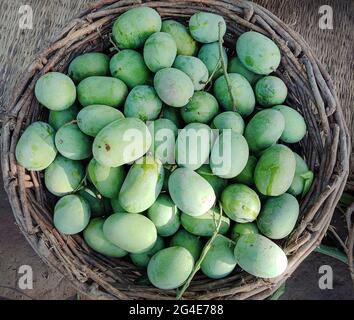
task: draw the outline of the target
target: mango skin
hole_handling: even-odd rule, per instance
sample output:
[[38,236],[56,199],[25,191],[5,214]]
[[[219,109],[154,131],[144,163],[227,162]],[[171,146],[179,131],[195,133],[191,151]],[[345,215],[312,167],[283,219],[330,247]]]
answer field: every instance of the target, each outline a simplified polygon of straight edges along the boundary
[[234,246],[231,240],[221,235],[217,235],[215,239],[205,257],[201,265],[201,269],[204,274],[210,278],[215,279],[220,279],[225,277],[233,271],[236,266],[237,262],[234,256]]
[[180,110],[179,108],[172,107],[165,105],[164,105],[162,109],[162,113],[161,114],[163,119],[168,119],[172,121],[175,124],[177,128],[182,129],[185,125],[184,121],[181,115]]
[[113,210],[113,213],[120,213],[125,212],[125,211],[121,205],[120,206],[119,199],[119,194],[117,197],[113,198],[110,199],[111,206]]
[[[252,88],[248,81],[242,75],[235,73],[230,73],[229,75],[230,83],[235,101],[236,105],[236,110],[241,116],[245,117],[251,114],[255,107],[255,96]],[[225,110],[232,111],[233,109],[233,102],[230,96],[226,80],[224,75],[216,80],[214,84],[214,94],[216,98],[220,104]]]
[[175,151],[176,161],[179,166],[195,170],[201,167],[208,159],[213,141],[213,134],[210,128],[206,124],[198,123],[189,123],[184,129],[180,130],[177,138],[176,143]]
[[258,218],[257,223],[258,227],[262,234],[266,236],[271,239],[282,239],[289,235],[294,228],[299,215],[299,206],[298,202],[295,197],[287,193],[285,193],[277,197],[273,197],[267,200],[263,206],[260,214]]
[[105,54],[98,52],[91,52],[80,55],[73,59],[69,66],[68,71],[68,75],[72,78],[75,83],[79,83],[86,78],[92,76],[109,76],[109,57]]
[[151,71],[155,73],[163,68],[167,68],[171,67],[174,61],[177,54],[177,47],[175,42],[173,38],[170,34],[163,32],[158,32],[153,34],[146,40],[143,51],[144,60],[147,66]]
[[283,274],[287,267],[287,258],[282,249],[273,242],[260,234],[248,234],[240,237],[235,246],[234,253],[236,259],[241,268],[252,275],[262,278],[274,278]]
[[84,239],[88,246],[97,252],[109,257],[116,258],[121,258],[129,254],[124,250],[110,242],[106,238],[103,233],[103,227],[105,220],[104,218],[93,218],[90,222],[84,231],[83,234]]
[[90,208],[87,202],[82,198],[76,195],[66,195],[59,200],[56,204],[54,210],[54,215],[53,220],[55,228],[61,233],[67,235],[71,235],[79,233],[85,229],[89,222],[91,213]]
[[227,216],[231,219],[239,223],[243,223],[250,222],[254,221],[257,217],[260,211],[261,207],[261,203],[257,193],[250,188],[245,185],[239,184],[232,184],[227,187],[223,192],[221,198],[221,202],[224,210]]
[[64,74],[57,72],[49,72],[38,79],[35,86],[35,95],[38,101],[47,108],[54,111],[61,111],[66,109],[73,105],[76,99],[76,88],[74,83],[69,77]]
[[165,237],[170,236],[176,233],[180,226],[180,217],[179,210],[168,195],[164,194],[159,195],[159,196],[151,207],[149,207],[147,215],[150,220],[155,224],[157,231],[158,235]]
[[191,234],[185,230],[182,229],[172,236],[170,243],[170,247],[177,246],[183,247],[189,251],[192,255],[194,259],[195,263],[199,258],[203,248],[203,245],[201,240],[199,236],[196,236]]
[[273,109],[277,110],[282,113],[285,121],[285,127],[283,132],[280,138],[283,141],[287,143],[296,143],[303,139],[307,131],[307,127],[305,121],[303,117],[299,112],[292,108],[284,105],[278,105],[273,107]]
[[114,40],[120,49],[137,49],[142,47],[147,38],[154,33],[161,31],[161,18],[157,11],[149,7],[138,7],[129,10],[119,16],[113,25],[112,34]]
[[149,121],[157,119],[161,111],[162,107],[162,102],[158,96],[154,88],[150,86],[144,85],[140,85],[133,88],[130,92],[125,102],[124,109],[124,115],[129,118],[131,117],[138,118],[143,121]]
[[243,134],[245,126],[245,123],[243,119],[239,113],[232,111],[224,111],[226,112],[219,113],[213,120],[210,127],[221,130],[224,129],[230,129],[236,133]]
[[153,223],[143,215],[139,214],[127,214],[115,213],[107,218],[103,226],[103,232],[106,239],[129,253],[142,253],[151,249],[155,244],[157,237],[156,229]]
[[247,69],[241,62],[237,56],[229,60],[228,67],[228,73],[237,73],[245,77],[250,84],[253,85],[254,85],[261,76],[256,74],[253,72]]
[[130,256],[131,259],[134,264],[135,265],[142,268],[147,267],[150,260],[156,253],[165,248],[164,238],[157,236],[157,238],[155,244],[151,249],[146,252],[142,253],[131,253]]
[[186,106],[182,107],[181,113],[182,117],[186,123],[198,122],[199,123],[204,123],[206,124],[210,122],[218,112],[219,108],[217,100],[210,93],[203,91],[196,91]]
[[54,160],[57,154],[57,149],[55,145],[55,131],[49,124],[39,121],[33,123],[25,129],[17,143],[15,151],[16,160],[20,165],[29,170],[38,171],[46,169]]
[[124,119],[120,119],[113,122],[101,130],[96,137],[93,143],[92,149],[94,157],[100,164],[110,167],[117,167],[136,160],[143,156],[149,149],[151,145],[151,135],[147,127],[141,120],[134,118],[126,118]]
[[228,181],[213,174],[211,169],[209,165],[205,164],[200,167],[200,168],[195,171],[200,175],[206,180],[207,180],[214,190],[217,199],[219,199],[223,190],[225,189],[228,183]]
[[252,234],[258,234],[259,232],[256,224],[254,223],[248,222],[250,223],[238,223],[234,224],[231,230],[231,239],[235,242],[237,242],[239,238],[243,235]]
[[120,204],[127,212],[134,213],[139,213],[144,211],[151,207],[159,196],[163,185],[164,177],[164,169],[160,161],[150,156],[146,156],[134,164],[130,169],[121,188],[119,195],[119,200]]
[[186,168],[178,168],[171,173],[168,184],[169,192],[173,201],[182,212],[194,216],[202,215],[208,211],[213,205],[216,199],[214,191],[210,184],[203,178],[195,172]]
[[197,53],[198,47],[197,43],[192,37],[185,26],[179,22],[174,20],[163,20],[161,31],[168,33],[172,36],[175,41],[177,48],[177,54],[180,55],[193,56]]
[[84,108],[78,113],[77,118],[77,122],[78,126],[82,132],[89,136],[95,137],[99,132],[101,130],[106,126],[112,122],[119,119],[124,118],[124,115],[118,110],[114,108],[108,106],[102,105],[92,105]]
[[254,183],[254,171],[258,161],[256,157],[251,155],[248,159],[247,163],[245,167],[241,172],[241,173],[234,178],[233,181],[239,183],[244,184],[248,186],[252,186]]
[[110,77],[98,76],[91,76],[81,81],[77,88],[78,99],[81,105],[85,107],[91,105],[105,105],[113,107],[118,107],[122,105],[128,94],[128,89],[125,83],[118,79]]
[[[217,66],[219,59],[220,56],[219,51],[219,46],[218,42],[215,42],[211,43],[202,45],[200,49],[198,54],[198,58],[205,64],[208,70],[210,76],[214,73],[213,79],[215,79],[219,77],[219,76],[223,74],[221,63],[219,68],[217,68]],[[222,54],[226,64],[228,63],[228,58],[224,46],[223,49]],[[216,68],[218,69],[214,72],[214,71]]]
[[207,68],[205,64],[198,58],[191,56],[178,55],[173,63],[173,67],[182,71],[188,75],[191,79],[193,83],[195,92],[203,89],[209,77],[209,73]]
[[280,78],[273,76],[266,76],[261,79],[256,83],[255,90],[256,98],[259,104],[264,107],[268,107],[281,104],[286,100],[288,90],[284,82]]
[[187,280],[193,269],[194,264],[194,260],[192,256],[188,250],[182,247],[175,246],[174,247],[167,248],[160,251],[152,257],[148,265],[147,271],[148,277],[151,283],[156,287],[163,290],[172,289],[179,287]]
[[197,12],[190,17],[189,24],[189,29],[191,34],[193,38],[199,42],[204,43],[209,43],[213,42],[218,41],[219,37],[219,24],[221,25],[220,36],[223,37],[226,32],[226,24],[224,18],[221,16],[213,13],[205,12]]
[[92,182],[100,193],[105,197],[109,198],[113,198],[117,197],[122,186],[125,178],[126,174],[125,168],[123,166],[117,167],[110,167],[104,166],[99,163],[93,158],[89,163],[87,167],[87,172],[91,182]]
[[255,184],[259,192],[267,196],[277,196],[286,192],[290,186],[293,180],[295,172],[296,163],[294,154],[289,148],[283,145],[274,145],[265,151],[259,160],[255,169],[254,176]]
[[247,125],[245,131],[245,137],[248,143],[250,150],[254,152],[258,152],[264,150],[269,147],[275,144],[281,136],[285,128],[285,122],[284,118],[280,112],[276,110],[272,109],[266,109],[261,111],[257,112]]
[[257,32],[250,31],[242,34],[238,39],[236,43],[236,47],[237,55],[243,65],[249,70],[257,74],[265,75],[269,74],[277,69],[279,65],[281,60],[281,56],[280,51],[276,44],[269,38]]
[[78,106],[75,104],[73,105],[67,109],[60,111],[50,111],[49,113],[48,122],[51,127],[55,130],[57,130],[64,125],[76,119],[77,113],[78,115],[79,110]]
[[114,55],[110,61],[110,71],[113,77],[121,80],[131,89],[138,85],[143,85],[148,83],[151,77],[151,73],[145,63],[142,55],[138,52],[130,49],[126,49],[121,51]]
[[75,191],[80,185],[84,178],[85,174],[84,166],[81,162],[68,159],[60,155],[58,155],[51,165],[45,170],[44,176],[44,180],[46,188],[53,194],[57,196],[62,196]]
[[69,159],[74,160],[81,160],[86,159],[90,157],[92,153],[91,149],[92,141],[89,136],[85,135],[79,128],[77,124],[71,124],[69,123],[60,128],[57,132],[55,136],[55,144],[60,154]]
[[217,137],[216,141],[213,146],[211,153],[210,160],[210,166],[212,170],[213,174],[225,179],[233,178],[240,174],[245,167],[247,163],[249,155],[249,149],[245,138],[241,135],[234,132],[229,129],[224,129],[222,133]]
[[153,138],[153,142],[149,151],[156,157],[164,164],[175,164],[175,141],[178,133],[178,129],[172,121],[168,119],[161,118],[151,122],[148,126],[149,130]]
[[307,193],[311,186],[313,181],[314,176],[312,171],[310,170],[309,169],[306,163],[303,158],[301,158],[298,154],[294,152],[294,154],[296,162],[296,166],[294,178],[291,185],[287,191],[289,193],[295,196],[302,194],[303,197],[306,193]]
[[155,74],[154,81],[154,86],[157,93],[161,100],[165,103],[170,106],[179,108],[185,106],[193,95],[194,91],[194,86],[192,80],[183,72],[175,68],[165,68],[160,70]]
[[[209,210],[204,214],[199,216],[191,216],[182,212],[181,217],[181,223],[185,230],[194,235],[206,237],[211,237],[215,231],[215,228],[220,216],[220,208],[213,208]],[[221,225],[219,231],[220,234],[226,234],[229,229],[230,225],[230,220],[227,216],[222,216],[222,220]]]
[[102,196],[94,186],[90,185],[81,189],[76,193],[85,200],[86,200],[90,207],[91,211],[91,217],[100,217],[112,213],[110,204],[109,199],[102,197]]

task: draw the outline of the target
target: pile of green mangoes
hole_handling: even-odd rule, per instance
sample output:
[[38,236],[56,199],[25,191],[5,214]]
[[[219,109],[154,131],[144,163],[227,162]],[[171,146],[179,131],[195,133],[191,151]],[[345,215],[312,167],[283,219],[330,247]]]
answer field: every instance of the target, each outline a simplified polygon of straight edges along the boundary
[[188,27],[175,20],[162,20],[158,12],[142,5],[121,14],[113,24],[112,35],[117,51],[114,55],[97,52],[85,53],[74,58],[68,67],[68,73],[50,72],[41,76],[36,83],[35,95],[40,104],[50,110],[47,123],[38,120],[25,129],[15,149],[17,162],[26,169],[36,171],[44,170],[44,182],[48,191],[59,198],[55,206],[53,219],[56,229],[64,235],[83,233],[84,241],[96,252],[112,258],[129,257],[136,266],[146,268],[150,283],[161,289],[172,289],[183,285],[190,275],[207,241],[219,231],[201,263],[201,271],[208,277],[215,279],[226,277],[238,266],[256,277],[271,278],[281,275],[287,268],[287,258],[277,241],[291,234],[300,214],[298,200],[308,192],[314,175],[302,157],[288,147],[304,138],[307,128],[301,113],[284,104],[287,97],[287,86],[274,73],[281,61],[281,52],[272,40],[256,31],[245,32],[237,39],[235,49],[237,56],[230,57],[231,50],[222,47],[220,38],[226,34],[226,24],[222,16],[206,12],[198,12],[191,16]]

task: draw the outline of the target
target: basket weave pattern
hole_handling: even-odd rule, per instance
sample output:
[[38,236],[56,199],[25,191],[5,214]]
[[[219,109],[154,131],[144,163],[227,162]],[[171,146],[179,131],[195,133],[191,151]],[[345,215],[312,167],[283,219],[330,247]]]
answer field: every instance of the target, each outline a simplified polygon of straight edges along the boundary
[[309,166],[315,173],[315,180],[309,193],[301,202],[301,214],[296,228],[289,238],[280,243],[289,258],[288,268],[282,276],[271,280],[258,279],[243,272],[235,272],[225,279],[212,280],[200,275],[195,278],[183,298],[190,299],[264,299],[274,292],[293,272],[321,241],[329,224],[335,207],[343,191],[349,170],[350,139],[341,108],[331,78],[303,39],[269,11],[258,5],[247,1],[225,0],[189,0],[156,1],[100,0],[67,25],[49,48],[42,51],[24,75],[21,85],[12,94],[14,98],[7,110],[7,117],[3,125],[1,138],[3,179],[17,224],[33,248],[43,260],[68,278],[79,291],[95,299],[170,299],[175,297],[175,291],[162,291],[140,282],[142,272],[127,261],[107,258],[92,251],[79,236],[63,236],[54,228],[52,218],[53,200],[44,187],[42,174],[38,172],[29,172],[17,164],[14,150],[22,130],[35,120],[47,119],[48,113],[39,105],[34,96],[34,86],[39,77],[49,71],[66,72],[68,64],[76,56],[84,52],[97,51],[109,51],[112,47],[109,34],[113,23],[117,16],[135,6],[147,5],[156,9],[163,18],[171,18],[186,22],[191,15],[200,10],[218,13],[224,17],[228,26],[228,31],[225,37],[225,45],[234,53],[235,39],[242,33],[249,30],[260,32],[272,38],[280,48],[282,53],[281,64],[276,73],[286,84],[289,90],[287,103],[301,112],[308,126],[308,134],[298,146],[298,150],[306,159]]

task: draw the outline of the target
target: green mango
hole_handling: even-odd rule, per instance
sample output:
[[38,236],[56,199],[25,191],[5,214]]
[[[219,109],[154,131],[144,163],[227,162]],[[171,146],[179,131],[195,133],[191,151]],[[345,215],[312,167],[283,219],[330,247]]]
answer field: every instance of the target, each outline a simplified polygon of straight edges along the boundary
[[273,76],[266,76],[259,80],[256,84],[255,89],[255,93],[258,103],[264,107],[268,107],[281,104],[286,100],[288,90],[284,82],[280,78]]
[[216,197],[213,189],[209,183],[197,173],[187,168],[178,168],[171,173],[168,184],[170,195],[173,201],[182,212],[194,216],[202,215],[208,211],[214,204]]
[[112,32],[113,38],[119,48],[124,49],[137,49],[142,47],[148,37],[154,33],[160,31],[162,23],[161,18],[157,11],[152,8],[145,6],[141,6],[134,8],[130,9],[119,16],[113,25]]
[[285,127],[285,123],[284,118],[280,112],[276,110],[272,109],[266,109],[256,113],[246,126],[245,133],[245,137],[248,143],[250,150],[254,152],[258,152],[262,151],[275,144],[283,133]]
[[299,215],[299,206],[298,202],[295,197],[287,193],[282,194],[282,195],[268,199],[263,206],[260,214],[257,220],[258,227],[262,234],[266,236],[271,239],[280,239],[284,238],[290,234],[294,228]]
[[176,233],[180,226],[180,217],[179,210],[168,195],[164,194],[160,194],[154,203],[148,210],[147,217],[155,224],[157,231],[158,235],[165,237],[170,236]]
[[197,12],[190,17],[189,24],[189,29],[192,36],[196,41],[203,43],[211,43],[219,40],[219,37],[223,38],[226,32],[226,24],[224,18],[221,16],[213,13],[207,12]]
[[205,86],[207,82],[209,77],[209,73],[207,68],[205,64],[198,58],[192,56],[182,55],[178,55],[173,63],[173,67],[182,71],[188,75],[191,79],[193,83],[195,92],[196,91],[202,90]]
[[118,107],[122,105],[126,98],[128,94],[128,88],[124,82],[116,78],[100,76],[91,76],[81,81],[77,88],[78,99],[81,105],[85,107],[91,105],[106,105],[112,107]]
[[159,196],[163,185],[164,177],[164,169],[160,161],[150,156],[145,156],[131,167],[124,181],[119,194],[119,200],[120,204],[127,212],[134,213],[139,213],[144,211],[151,207]]
[[203,91],[196,91],[186,106],[182,107],[181,114],[183,119],[186,123],[190,123],[195,122],[208,124],[214,117],[214,116],[218,114],[219,108],[218,103],[214,96],[207,92]]
[[143,85],[148,84],[151,77],[151,73],[145,63],[142,55],[138,52],[130,49],[119,51],[119,52],[113,56],[110,62],[110,71],[113,77],[117,78],[121,80],[131,89],[138,85]]
[[296,164],[295,157],[292,151],[287,147],[283,145],[274,145],[266,150],[261,157],[258,162],[255,169],[254,176],[255,184],[259,192],[267,196],[277,196],[286,192],[290,187],[294,177]]
[[254,171],[258,161],[256,157],[251,155],[248,159],[246,166],[241,172],[241,173],[234,178],[233,181],[239,183],[244,184],[248,186],[252,186],[254,183]]
[[228,64],[228,73],[237,73],[245,77],[251,85],[253,85],[259,80],[261,76],[256,74],[253,72],[247,69],[241,62],[237,56],[231,59]]
[[163,32],[158,32],[153,34],[146,40],[143,51],[144,60],[147,66],[151,71],[155,73],[163,68],[167,68],[171,67],[176,57],[177,53],[177,47],[175,42],[173,38],[170,34]]
[[45,171],[44,176],[44,180],[46,188],[53,194],[57,196],[62,196],[75,191],[78,190],[82,183],[85,176],[85,170],[83,165],[81,162],[68,159],[60,155],[58,155],[53,162]]
[[104,166],[113,167],[117,167],[136,160],[143,156],[150,148],[152,139],[149,131],[147,127],[140,119],[132,118],[127,118],[114,121],[100,131],[94,140],[92,149],[95,160]]
[[217,138],[215,143],[212,148],[210,159],[210,166],[214,174],[222,178],[228,179],[233,178],[240,174],[245,167],[247,163],[249,155],[249,151],[248,146],[246,140],[243,136],[228,129],[223,129],[221,134]]
[[195,171],[200,175],[206,180],[207,180],[214,190],[217,199],[219,199],[223,190],[225,189],[228,183],[227,180],[226,180],[215,175],[213,173],[209,165],[205,164],[200,167],[200,168]]
[[197,236],[193,235],[185,230],[182,229],[172,236],[170,243],[170,247],[178,246],[183,247],[189,251],[193,257],[195,262],[198,261],[199,258],[201,254],[203,247],[202,241],[201,240],[199,236]]
[[54,210],[54,215],[53,220],[55,228],[61,233],[67,235],[71,235],[79,233],[84,230],[89,223],[91,213],[89,205],[84,199],[76,195],[66,195],[60,199],[56,204]]
[[147,267],[150,260],[156,253],[165,248],[164,239],[158,235],[154,246],[149,250],[143,253],[131,253],[130,256],[131,259],[134,264],[135,265],[142,268]]
[[238,223],[234,224],[231,230],[231,239],[236,243],[238,240],[242,235],[253,234],[258,234],[259,232],[256,224],[254,223],[248,222],[250,223]]
[[[205,214],[197,216],[191,216],[182,212],[181,217],[181,223],[185,230],[186,230],[190,233],[198,236],[211,237],[215,231],[217,223],[218,223],[220,215],[220,208],[212,208],[205,213]],[[221,224],[219,232],[221,234],[226,234],[229,229],[230,225],[230,220],[227,216],[222,216]]]
[[201,265],[201,269],[204,274],[208,277],[214,279],[220,279],[225,277],[231,273],[236,266],[237,262],[234,256],[234,245],[231,240],[221,235],[217,235],[215,239],[205,257]]
[[93,76],[109,76],[110,71],[109,68],[109,57],[105,54],[98,52],[91,52],[80,55],[73,59],[69,66],[68,71],[68,75],[72,78],[75,83],[79,83],[86,78]]
[[[254,111],[255,105],[255,98],[253,90],[251,86],[247,80],[242,75],[235,73],[228,74],[230,82],[231,89],[235,102],[236,106],[236,110],[241,116],[245,117],[249,115]],[[214,90],[214,94],[219,103],[225,110],[232,111],[233,109],[233,101],[231,98],[229,88],[226,80],[224,74],[215,81],[213,89]]]
[[287,143],[296,143],[303,139],[307,131],[307,127],[305,121],[303,117],[299,112],[292,108],[284,105],[278,105],[273,107],[273,109],[278,110],[283,115],[285,122],[285,127],[280,138],[283,141]]
[[185,124],[181,115],[180,110],[179,108],[172,107],[165,105],[164,105],[162,109],[162,111],[161,115],[163,119],[167,119],[172,121],[176,126],[176,127],[181,129],[182,128],[186,125]]
[[177,21],[173,20],[163,20],[161,31],[168,33],[172,36],[175,41],[177,48],[177,54],[180,55],[193,56],[197,53],[198,47],[197,42],[193,39],[185,26],[181,23]]
[[144,85],[140,85],[133,88],[130,92],[126,100],[124,107],[124,113],[126,117],[131,118],[131,117],[138,118],[143,121],[149,121],[157,119],[161,111],[162,107],[162,102],[159,98],[154,88],[150,86]]
[[75,120],[79,111],[79,107],[75,104],[73,105],[67,109],[60,111],[55,111],[51,110],[49,113],[48,124],[55,130],[57,130],[64,125]]
[[77,124],[73,124],[69,123],[61,127],[57,132],[55,136],[55,144],[60,154],[69,159],[74,160],[82,160],[86,159],[90,157],[92,153],[92,141],[89,136],[85,135],[80,129]]
[[180,287],[187,280],[193,269],[194,264],[194,260],[192,256],[188,250],[182,247],[175,246],[175,247],[166,248],[160,251],[152,257],[148,265],[147,271],[148,277],[153,286],[163,290],[174,289]]
[[287,257],[281,248],[273,242],[260,234],[254,234],[252,233],[241,236],[237,242],[234,251],[234,253],[236,260],[242,269],[254,276],[262,278],[274,278],[279,276],[284,273],[287,267]]
[[124,115],[118,110],[114,108],[108,106],[102,105],[92,105],[84,108],[78,113],[77,118],[77,124],[81,131],[87,135],[94,137],[105,127],[112,122],[119,119],[124,118]]
[[111,200],[111,206],[113,210],[114,213],[122,213],[122,212],[124,213],[125,211],[121,205],[120,206],[119,199],[119,194],[117,197],[109,199]]
[[277,69],[280,63],[281,59],[281,54],[279,49],[277,45],[269,38],[257,32],[251,31],[242,34],[237,40],[236,45],[236,49],[237,55],[243,65],[249,70],[257,74],[265,75],[269,74]]
[[154,246],[157,238],[157,234],[155,226],[148,218],[143,215],[134,213],[128,214],[115,213],[108,217],[104,223],[103,228],[103,233],[107,240],[126,251],[130,253],[141,253],[146,252]]
[[187,74],[175,68],[165,68],[160,70],[155,74],[154,81],[154,86],[157,93],[161,100],[168,105],[174,107],[181,107],[185,106],[193,95],[194,91],[194,86],[192,81]]
[[105,220],[104,218],[93,218],[90,222],[84,231],[83,234],[84,239],[88,246],[92,248],[95,251],[109,257],[116,258],[121,258],[127,255],[127,251],[124,250],[119,247],[108,241],[104,235],[103,231],[103,227]]
[[46,169],[54,160],[57,154],[57,150],[55,144],[55,132],[49,124],[39,121],[33,123],[25,129],[17,143],[15,151],[16,160],[20,165],[29,170],[36,171],[40,171]]
[[118,197],[121,188],[125,179],[126,173],[124,166],[116,167],[108,167],[100,164],[93,158],[89,163],[87,167],[87,172],[90,179],[100,193],[105,197],[110,198],[114,198]]
[[94,186],[90,185],[83,188],[78,191],[77,194],[81,197],[86,200],[90,207],[91,211],[91,216],[94,217],[100,217],[112,213],[109,199],[103,197]]
[[75,85],[71,79],[63,73],[55,72],[50,72],[41,76],[37,81],[35,87],[35,95],[38,101],[43,105],[49,109],[55,111],[61,111],[67,109],[73,105],[76,99],[76,89]]
[[245,185],[239,184],[232,184],[227,187],[223,192],[221,197],[221,201],[223,209],[228,217],[234,221],[241,223],[251,222],[256,219],[260,211],[261,207],[261,203],[259,198],[256,192],[250,188]]
[[221,130],[224,129],[230,129],[236,133],[240,134],[242,135],[244,131],[245,125],[245,123],[243,119],[239,113],[232,111],[224,111],[226,112],[219,113],[213,120],[210,127]]
[[176,161],[179,166],[188,168],[192,170],[195,170],[201,167],[208,159],[213,141],[213,134],[209,126],[205,124],[199,123],[190,123],[183,129],[179,132],[176,142],[175,151]]
[[[198,54],[198,58],[205,64],[211,77],[213,73],[213,75],[212,79],[215,79],[222,75],[223,73],[221,61],[219,61],[220,57],[219,47],[219,43],[218,42],[215,42],[211,43],[202,45],[200,49]],[[224,47],[223,46],[222,51],[224,60],[227,65],[228,62],[228,58]]]

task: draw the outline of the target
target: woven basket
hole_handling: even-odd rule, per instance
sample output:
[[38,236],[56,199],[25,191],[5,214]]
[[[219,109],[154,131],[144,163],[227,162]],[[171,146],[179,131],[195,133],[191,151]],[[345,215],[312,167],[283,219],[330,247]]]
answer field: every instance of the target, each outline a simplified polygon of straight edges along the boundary
[[113,22],[119,14],[133,7],[144,5],[156,8],[163,18],[174,18],[186,23],[191,15],[198,11],[210,11],[224,16],[228,26],[225,43],[231,53],[234,49],[236,37],[245,31],[252,30],[262,33],[273,39],[281,49],[282,55],[281,65],[276,73],[286,84],[289,90],[287,103],[302,113],[308,126],[308,134],[297,147],[315,173],[315,180],[309,193],[301,202],[301,214],[296,228],[287,240],[280,243],[289,258],[288,268],[282,276],[271,280],[258,279],[239,270],[222,280],[212,280],[200,275],[196,276],[183,298],[190,299],[264,299],[274,292],[294,271],[319,243],[325,234],[336,205],[342,193],[348,175],[350,150],[349,135],[331,78],[303,39],[269,11],[258,5],[247,1],[226,0],[222,1],[211,0],[131,1],[102,0],[96,3],[65,27],[52,45],[40,53],[23,77],[22,83],[13,94],[14,100],[8,108],[1,135],[3,179],[17,224],[33,248],[44,261],[64,275],[80,292],[95,299],[175,299],[175,291],[162,291],[145,284],[142,280],[143,272],[125,260],[110,259],[96,253],[87,247],[80,236],[63,236],[53,227],[52,214],[54,201],[44,187],[42,173],[27,171],[16,163],[14,152],[16,144],[23,129],[37,119],[48,119],[47,111],[39,105],[34,96],[34,86],[38,78],[45,73],[52,70],[65,72],[70,61],[79,54],[96,50],[110,52],[112,48],[109,35]]

